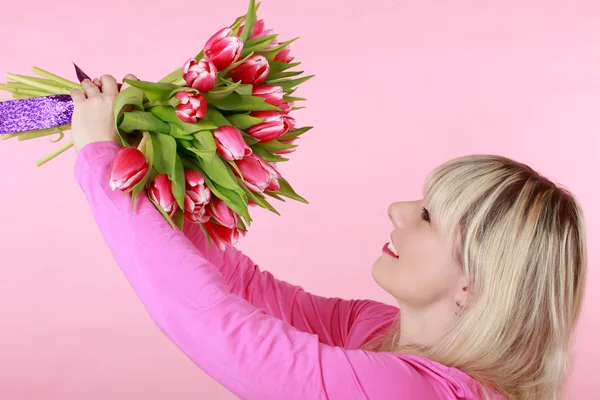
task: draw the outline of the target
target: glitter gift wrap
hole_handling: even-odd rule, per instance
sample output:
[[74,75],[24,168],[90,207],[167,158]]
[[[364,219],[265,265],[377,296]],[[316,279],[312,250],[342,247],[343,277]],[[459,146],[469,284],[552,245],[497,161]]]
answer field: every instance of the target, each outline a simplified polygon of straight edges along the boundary
[[24,99],[10,100],[0,102],[0,134],[14,133],[51,128],[71,123],[74,105],[70,95],[53,95],[49,96]]

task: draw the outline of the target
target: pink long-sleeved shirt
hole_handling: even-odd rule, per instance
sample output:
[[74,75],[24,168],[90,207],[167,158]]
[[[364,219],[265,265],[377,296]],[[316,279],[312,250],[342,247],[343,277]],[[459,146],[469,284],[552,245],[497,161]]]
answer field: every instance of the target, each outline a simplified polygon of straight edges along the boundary
[[358,348],[374,335],[387,327],[399,313],[398,308],[370,300],[347,300],[321,297],[308,293],[301,288],[276,279],[268,271],[262,271],[246,256],[231,246],[223,252],[216,247],[210,248],[201,231],[188,223],[183,231],[174,230],[144,195],[137,197],[135,213],[131,209],[131,198],[109,188],[109,166],[120,147],[114,142],[96,142],[82,148],[75,163],[75,178],[86,196],[97,224],[117,263],[156,324],[195,364],[236,395],[244,399],[420,399],[476,399],[477,382],[461,371],[415,355],[369,352]]

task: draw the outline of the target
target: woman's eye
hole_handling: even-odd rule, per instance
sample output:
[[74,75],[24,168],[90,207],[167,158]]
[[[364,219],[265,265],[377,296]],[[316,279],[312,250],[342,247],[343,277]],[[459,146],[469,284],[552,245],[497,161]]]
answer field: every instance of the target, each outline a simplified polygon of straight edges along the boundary
[[430,218],[429,211],[425,208],[423,206],[422,210],[422,214],[421,215],[422,219],[428,222],[430,222]]

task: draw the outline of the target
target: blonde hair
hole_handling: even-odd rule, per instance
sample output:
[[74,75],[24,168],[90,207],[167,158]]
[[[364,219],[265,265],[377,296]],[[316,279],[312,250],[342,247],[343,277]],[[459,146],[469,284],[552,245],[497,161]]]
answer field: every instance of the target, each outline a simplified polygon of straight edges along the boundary
[[561,399],[568,372],[571,344],[583,301],[587,267],[584,225],[582,211],[573,195],[566,188],[561,188],[526,165],[504,157],[491,155],[473,155],[453,159],[436,168],[429,176],[425,189],[425,203],[433,220],[456,251],[456,256],[463,267],[469,285],[469,299],[461,314],[439,342],[434,345],[399,345],[399,316],[390,331],[361,347],[367,350],[417,354],[448,366],[457,368],[473,377],[483,388],[479,395],[488,399],[494,392],[515,400]]

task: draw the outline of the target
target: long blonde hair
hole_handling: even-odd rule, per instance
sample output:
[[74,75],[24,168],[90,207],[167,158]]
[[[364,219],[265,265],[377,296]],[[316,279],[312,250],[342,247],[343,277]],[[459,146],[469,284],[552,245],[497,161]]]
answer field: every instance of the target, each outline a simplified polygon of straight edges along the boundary
[[587,266],[584,222],[581,208],[572,194],[566,188],[561,188],[526,165],[504,157],[491,155],[473,155],[453,159],[436,168],[429,176],[425,189],[425,202],[433,219],[450,242],[469,282],[469,301],[441,341],[432,346],[418,345],[399,346],[400,315],[388,332],[363,346],[366,350],[416,354],[461,370],[474,378],[484,389],[479,395],[488,399],[494,392],[512,400],[561,399],[568,373],[571,344],[583,301]]

